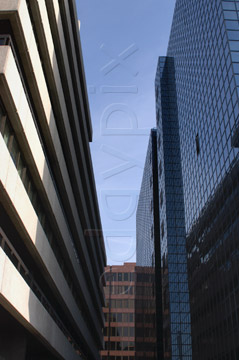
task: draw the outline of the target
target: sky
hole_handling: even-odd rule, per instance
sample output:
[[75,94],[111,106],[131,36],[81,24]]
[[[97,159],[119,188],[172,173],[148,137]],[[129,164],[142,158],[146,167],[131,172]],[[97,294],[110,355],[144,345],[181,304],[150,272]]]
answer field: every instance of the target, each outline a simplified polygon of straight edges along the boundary
[[158,57],[166,55],[174,7],[176,0],[76,0],[78,15],[80,22],[80,33],[86,77],[93,130],[93,141],[91,145],[91,150],[98,198],[107,256],[107,265],[119,264],[136,261],[136,212],[148,142],[149,130],[156,125],[154,82]]

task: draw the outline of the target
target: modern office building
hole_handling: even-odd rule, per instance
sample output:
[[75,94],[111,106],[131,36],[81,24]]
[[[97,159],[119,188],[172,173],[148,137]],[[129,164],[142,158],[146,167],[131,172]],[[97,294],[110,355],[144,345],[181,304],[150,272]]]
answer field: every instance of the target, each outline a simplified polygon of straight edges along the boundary
[[[151,297],[150,302],[150,308],[149,310],[147,301],[143,301],[143,303],[140,307],[143,315],[147,318],[147,312],[151,311],[151,329],[155,328],[156,348],[153,348],[154,358],[159,359],[163,358],[163,337],[162,314],[162,290],[160,244],[159,229],[159,202],[158,179],[158,165],[157,142],[157,133],[156,129],[152,129],[151,131],[144,169],[136,216],[136,264],[141,273],[145,273],[143,278],[147,277],[147,282],[151,284],[151,288],[154,294],[150,294],[147,287],[142,288],[145,290],[143,295]],[[140,339],[136,343],[136,350],[138,355],[140,349],[143,350],[143,340],[148,332],[147,324],[145,327],[136,324],[136,339]],[[146,321],[137,321],[138,324],[146,324]]]
[[106,322],[104,332],[105,349],[101,351],[101,356],[102,360],[155,360],[157,352],[155,293],[155,271],[154,267],[139,267],[134,263],[124,263],[124,265],[116,266],[107,266],[105,270],[106,284],[105,288],[106,306],[103,310]]
[[239,305],[238,298],[239,266],[238,258],[239,248],[238,233],[239,223],[238,200],[239,92],[239,1],[213,1],[195,0],[191,1],[177,0],[168,49],[168,56],[174,58],[176,88],[174,96],[177,100],[184,196],[189,273],[189,284],[192,318],[193,359],[228,359],[233,360],[239,358]]
[[157,330],[156,307],[155,279],[155,267],[149,266],[140,267],[136,266],[135,307],[135,360],[142,360],[146,359],[150,360],[154,360],[158,359],[157,354]]
[[[164,356],[169,358],[192,359],[238,359],[239,353],[239,312],[238,299],[239,267],[238,263],[239,243],[238,239],[239,217],[238,209],[239,115],[239,1],[177,0],[174,15],[167,56],[159,58],[155,84],[156,89],[157,132],[159,191],[159,211],[162,272],[163,312],[167,303],[169,312],[168,331],[168,342],[165,336],[165,311],[163,316],[164,332]],[[140,250],[140,256],[152,250],[148,240],[142,243],[148,249]],[[152,216],[145,217],[149,228],[152,223]],[[188,297],[190,292],[191,318]],[[191,353],[191,337],[192,333],[192,356]],[[144,176],[148,171],[145,166]]]
[[163,318],[164,346],[164,359],[180,359],[187,360],[192,358],[191,335],[191,326],[188,285],[187,260],[183,194],[181,162],[177,102],[175,80],[174,59],[169,57],[159,57],[155,83],[156,95],[157,135],[158,163],[158,180],[160,235],[162,286]]
[[135,360],[135,295],[136,293],[135,288],[136,282],[135,263],[124,263],[124,265],[114,266],[106,266],[105,271],[106,285],[104,289],[106,301],[106,306],[103,310],[105,317],[105,326],[104,333],[105,349],[101,351],[101,360]]
[[157,164],[158,164],[157,157],[157,133],[156,129],[152,129],[151,132],[145,163],[141,187],[137,209],[136,216],[136,262],[137,266],[154,267],[155,265],[155,243],[159,243],[159,206]]
[[45,359],[100,359],[99,350],[103,348],[103,336],[104,318],[102,309],[104,298],[100,277],[104,270],[106,260],[89,147],[89,142],[93,139],[79,36],[79,29],[74,0],[7,0],[0,3],[0,245],[0,359]]
[[197,222],[193,226],[187,238],[188,256],[189,283],[190,287],[191,309],[193,344],[193,359],[198,360],[202,358],[209,359],[216,359],[221,358],[222,354],[226,354],[227,358],[233,360],[238,359],[239,353],[238,327],[239,311],[239,281],[238,276],[239,244],[238,240],[239,228],[238,214],[239,208],[239,162],[237,161],[231,165],[233,166],[217,188],[215,193],[202,210]]

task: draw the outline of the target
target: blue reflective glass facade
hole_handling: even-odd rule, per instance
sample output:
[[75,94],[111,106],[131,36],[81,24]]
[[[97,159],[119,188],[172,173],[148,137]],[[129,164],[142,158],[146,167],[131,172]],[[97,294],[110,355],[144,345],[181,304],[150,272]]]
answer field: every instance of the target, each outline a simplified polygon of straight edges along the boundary
[[[143,301],[139,311],[144,318],[137,317],[136,328],[136,359],[140,358],[139,353],[143,354],[144,359],[150,359],[149,353],[151,352],[151,358],[159,359],[163,359],[163,336],[162,313],[162,295],[161,272],[160,240],[159,233],[159,202],[158,179],[158,163],[157,140],[157,130],[152,128],[150,136],[148,148],[145,163],[141,188],[139,198],[136,217],[136,259],[137,269],[146,276],[144,281],[148,283],[148,287],[144,286],[144,293],[140,295],[143,300],[142,296],[151,301]],[[154,348],[149,349],[150,342],[153,346],[152,338],[149,342],[147,319],[149,313],[154,314],[156,325],[156,333],[155,335],[157,340]],[[150,298],[150,293],[146,292],[151,288],[153,291],[154,296]],[[149,327],[153,328],[153,323]],[[147,355],[147,349],[150,350]]]
[[[174,59],[175,81],[175,96],[177,103],[177,111],[181,156],[182,176],[188,269],[188,278],[190,297],[192,343],[193,360],[235,360],[239,359],[239,205],[239,158],[238,154],[239,140],[239,1],[205,0],[177,0],[173,20],[167,56]],[[160,112],[158,114],[159,120],[164,116]],[[165,247],[170,249],[169,240]]]
[[136,218],[136,265],[142,267],[155,267],[155,242],[159,243],[159,235],[158,230],[159,226],[158,203],[158,194],[157,187],[158,189],[157,166],[157,133],[156,129],[152,129],[149,141],[145,163],[143,176],[139,198],[137,209]]
[[164,358],[175,360],[181,359],[186,360],[192,359],[191,336],[191,327],[188,282],[184,208],[180,147],[178,117],[178,112],[176,90],[174,60],[172,57],[160,57],[159,59],[155,83],[156,95],[157,131],[158,163],[159,203],[160,236],[162,267],[162,286],[163,312],[164,318],[163,322],[164,332]]
[[176,4],[168,50],[168,56],[174,57],[179,124],[182,158],[186,227],[186,231],[189,232],[207,201],[213,194],[229,168],[238,151],[230,145],[233,128],[238,121],[239,111],[238,97],[239,73],[239,40],[235,40],[239,37],[238,1],[204,0],[177,0]]
[[[239,164],[239,1],[205,0],[176,0],[175,8],[167,56],[159,58],[155,84],[156,94],[158,191],[158,226],[160,242],[160,248],[155,250],[155,261],[160,255],[160,276],[162,294],[164,359],[223,360],[239,360]],[[144,217],[149,232],[153,219],[148,208],[148,215]],[[148,249],[152,244],[148,241],[141,241],[140,250],[142,245]],[[144,190],[149,199],[153,198],[151,192]],[[144,186],[149,190],[149,183],[144,181]],[[149,173],[147,165],[143,174]]]

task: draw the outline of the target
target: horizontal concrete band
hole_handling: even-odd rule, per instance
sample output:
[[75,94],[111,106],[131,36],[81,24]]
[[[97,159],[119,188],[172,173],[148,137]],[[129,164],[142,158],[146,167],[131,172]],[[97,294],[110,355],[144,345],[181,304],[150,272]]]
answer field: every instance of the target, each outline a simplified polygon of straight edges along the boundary
[[80,358],[61,331],[34,294],[1,248],[0,249],[0,304],[14,317],[29,331],[37,338],[42,341],[56,354],[63,359],[76,360]]
[[[6,46],[0,48],[0,68],[2,88],[5,88],[5,92],[11,94],[12,100],[17,111],[21,125],[28,141],[35,164],[37,164],[38,171],[41,178],[54,213],[62,233],[65,245],[75,269],[76,274],[90,310],[93,315],[95,312],[92,302],[90,301],[90,297],[82,272],[77,263],[68,232],[63,215],[58,202],[57,197],[45,160],[44,156],[27,102],[19,75],[17,70],[12,52],[10,47]],[[31,221],[31,227],[28,221],[29,217],[33,220],[35,217],[37,222],[38,222],[36,215],[29,200],[25,194],[25,200],[20,203],[25,204],[29,203],[29,212],[26,216],[24,223],[28,231],[31,238],[39,247],[40,241],[35,241],[36,234],[30,230],[33,224]],[[4,175],[1,178],[6,189],[16,186],[18,180],[14,177],[18,175],[16,169],[12,170],[15,176],[3,172],[9,170],[13,167],[0,168]],[[52,268],[49,272],[55,282],[59,273]],[[26,212],[27,206],[25,205],[18,210],[21,218],[22,218],[23,211]],[[1,153],[1,157],[4,155],[4,143]],[[7,160],[3,158],[1,162],[7,164]],[[25,191],[22,185],[23,193],[20,197],[21,200]],[[42,230],[42,239],[46,237]],[[17,201],[13,197],[12,201],[17,204]],[[12,163],[10,155],[6,155]],[[36,228],[41,228],[40,223]],[[69,300],[65,302],[69,305]],[[20,191],[19,186],[17,191]],[[46,255],[42,254],[43,258]],[[61,274],[60,267],[59,270]]]

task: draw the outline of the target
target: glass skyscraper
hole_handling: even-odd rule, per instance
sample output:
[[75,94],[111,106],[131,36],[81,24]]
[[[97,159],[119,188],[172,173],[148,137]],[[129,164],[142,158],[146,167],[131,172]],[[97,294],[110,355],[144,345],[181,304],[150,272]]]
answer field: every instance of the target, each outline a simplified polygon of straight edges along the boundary
[[155,244],[159,244],[159,216],[158,209],[159,205],[158,194],[158,181],[157,168],[158,164],[157,155],[157,130],[152,128],[149,141],[147,153],[145,162],[144,171],[139,199],[136,216],[136,235],[137,239],[136,248],[136,265],[142,267],[155,267]]
[[162,291],[163,313],[164,347],[164,359],[182,360],[192,359],[191,338],[191,327],[188,284],[185,227],[183,193],[181,163],[177,102],[174,61],[173,57],[160,57],[159,59],[155,83],[156,95],[157,131],[158,165],[159,216],[160,226],[161,259],[162,275]]
[[238,132],[239,120],[239,1],[205,0],[177,0],[175,10],[167,55],[174,59],[177,102],[185,212],[186,239],[188,258],[188,268],[191,314],[193,360],[232,359],[239,359],[239,268],[238,264],[239,250],[239,200]]
[[238,97],[239,89],[239,1],[177,0],[175,9],[167,55],[172,56],[175,62],[175,71],[180,137],[182,157],[182,162],[186,223],[186,231],[189,232],[193,224],[198,218],[202,209],[221,181],[238,153],[238,149],[234,148],[231,143],[232,134],[236,123],[238,123],[239,109]]
[[[155,84],[156,90],[156,102],[158,165],[158,194],[153,194],[158,198],[159,208],[159,220],[160,250],[155,250],[155,259],[161,257],[161,268],[164,345],[164,358],[173,359],[239,360],[239,184],[239,49],[239,1],[205,0],[177,0],[173,20],[167,55],[159,58]],[[147,250],[140,249],[141,254],[147,254]],[[149,173],[145,165],[144,177]],[[147,248],[149,241],[141,242]],[[147,182],[143,180],[144,186],[149,186]]]
[[[136,306],[136,312],[138,311],[136,318],[136,359],[139,358],[138,354],[143,354],[146,358],[146,349],[151,354],[151,358],[159,359],[163,359],[163,335],[162,312],[162,294],[161,271],[160,241],[159,232],[159,202],[158,179],[158,164],[157,141],[157,129],[152,129],[150,135],[144,170],[136,216],[136,261],[138,272],[143,274],[144,282],[148,284],[150,287],[145,286],[141,289],[145,290],[139,294],[142,298],[142,306],[138,309]],[[155,335],[157,339],[155,349],[154,346],[154,341],[149,342],[149,329],[153,330],[156,321],[156,333]],[[151,314],[150,326],[147,325],[149,313]],[[139,312],[142,318],[140,320]],[[150,346],[152,347],[147,346],[147,341]],[[151,288],[152,292],[149,291]]]

